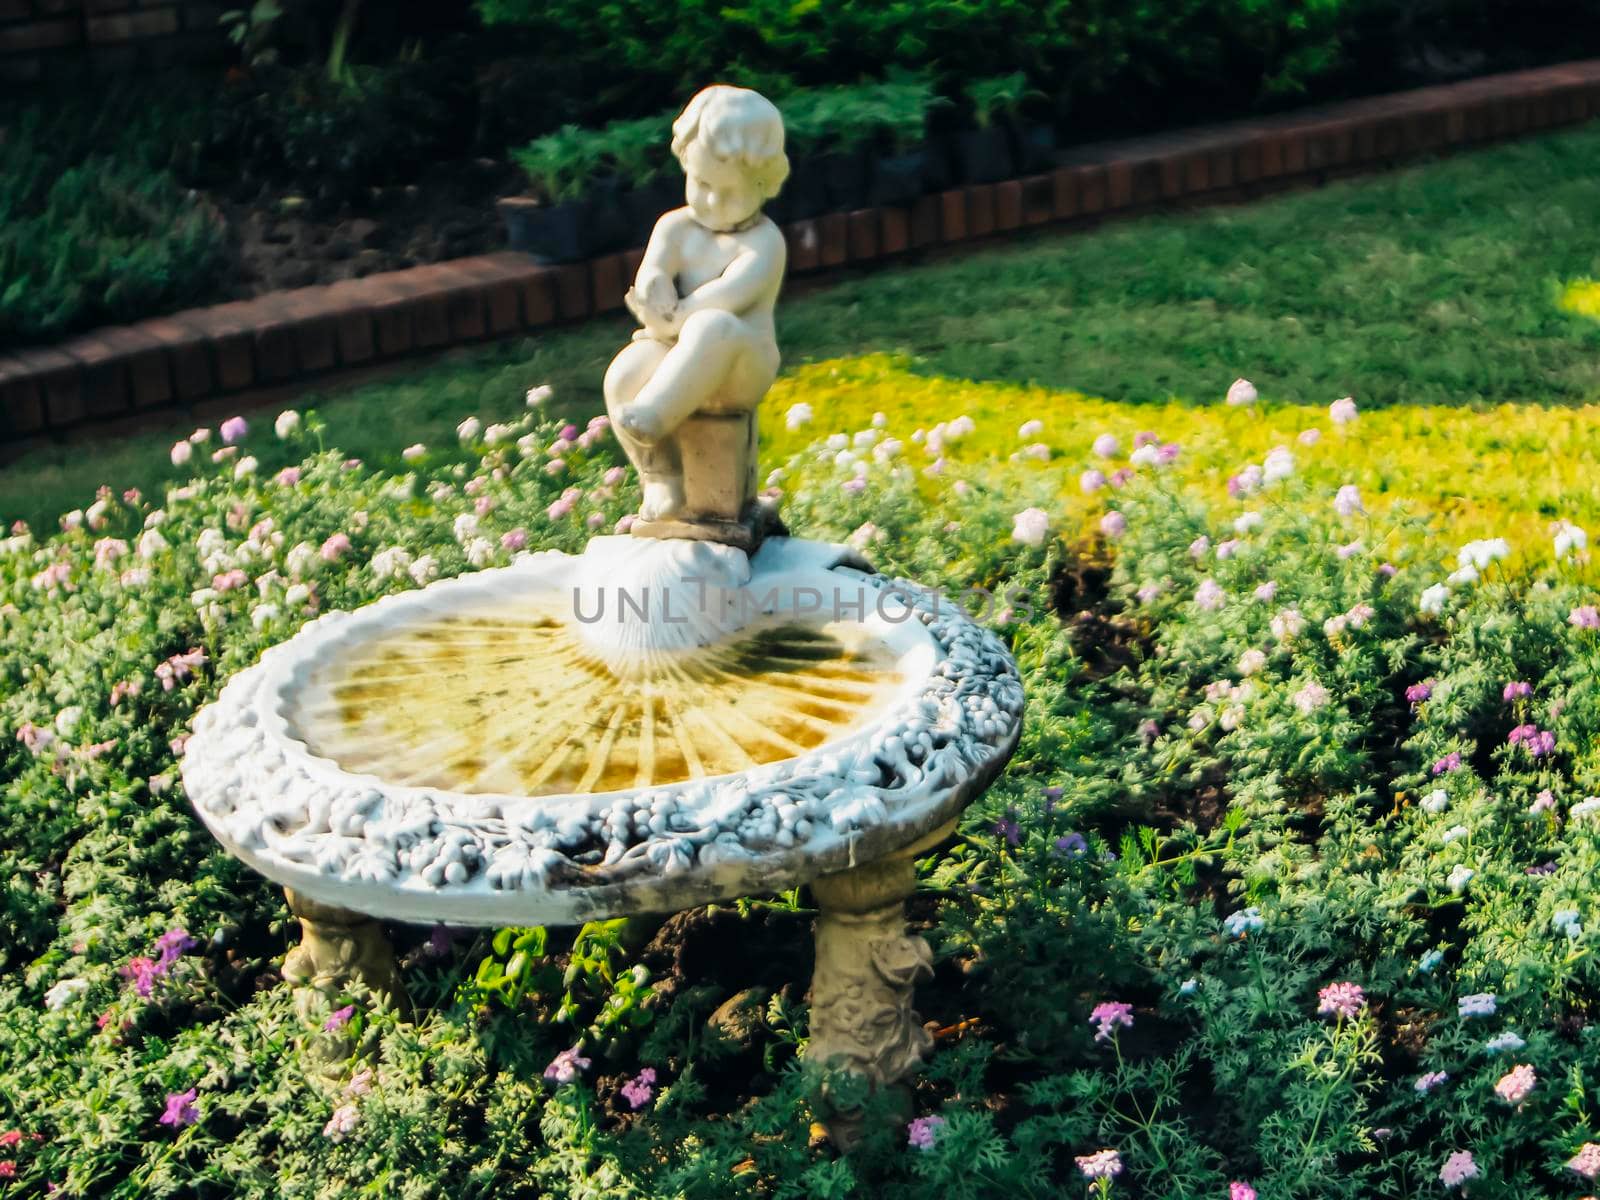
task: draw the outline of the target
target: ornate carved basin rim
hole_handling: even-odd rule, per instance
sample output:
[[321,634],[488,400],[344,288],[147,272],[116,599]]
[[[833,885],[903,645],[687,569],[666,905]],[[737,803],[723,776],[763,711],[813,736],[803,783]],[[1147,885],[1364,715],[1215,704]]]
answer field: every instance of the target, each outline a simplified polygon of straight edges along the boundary
[[326,613],[232,679],[196,720],[182,765],[184,784],[197,813],[228,851],[280,884],[321,902],[392,919],[460,924],[570,923],[637,912],[665,911],[787,887],[900,850],[953,817],[992,780],[1015,749],[1024,702],[1016,666],[1002,642],[950,602],[903,581],[877,576],[845,547],[779,537],[768,541],[752,560],[748,591],[779,617],[801,592],[850,594],[848,613],[888,647],[903,678],[885,707],[809,751],[741,771],[655,786],[552,796],[490,794],[395,784],[318,756],[295,733],[288,709],[310,671],[386,631],[497,598],[569,591],[583,557],[550,552],[379,600],[359,611]]

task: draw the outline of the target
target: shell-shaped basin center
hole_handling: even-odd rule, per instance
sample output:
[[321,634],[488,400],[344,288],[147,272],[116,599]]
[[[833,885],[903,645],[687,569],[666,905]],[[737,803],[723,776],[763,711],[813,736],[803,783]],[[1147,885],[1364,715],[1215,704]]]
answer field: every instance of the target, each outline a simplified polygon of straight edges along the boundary
[[442,789],[458,793],[525,796],[580,794],[659,786],[735,772],[797,756],[873,722],[905,682],[898,655],[873,628],[854,622],[765,617],[721,643],[654,662],[648,671],[621,678],[578,637],[560,600],[544,596],[420,616],[411,623],[381,628],[314,666],[281,708],[290,735],[346,773],[374,776],[385,784]]

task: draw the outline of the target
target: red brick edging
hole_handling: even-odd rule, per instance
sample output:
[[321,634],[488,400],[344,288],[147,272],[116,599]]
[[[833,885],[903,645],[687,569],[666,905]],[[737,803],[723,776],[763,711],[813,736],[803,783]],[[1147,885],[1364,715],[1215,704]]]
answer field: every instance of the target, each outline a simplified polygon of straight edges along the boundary
[[[488,340],[618,310],[642,252],[633,249],[566,266],[546,266],[510,251],[283,292],[98,330],[57,345],[0,355],[0,443],[19,443],[225,395],[306,380],[459,344]],[[922,197],[911,205],[834,213],[785,226],[791,275],[811,274],[1054,223],[1090,220],[1178,203],[1239,198],[1581,121],[1600,114],[1600,60],[1587,60],[1186,131],[1079,148],[1051,172]]]

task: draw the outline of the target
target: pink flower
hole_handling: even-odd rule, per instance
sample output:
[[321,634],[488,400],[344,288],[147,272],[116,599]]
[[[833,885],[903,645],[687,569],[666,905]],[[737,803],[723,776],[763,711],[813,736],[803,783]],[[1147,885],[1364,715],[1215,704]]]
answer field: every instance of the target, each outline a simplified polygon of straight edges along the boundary
[[331,562],[336,561],[351,549],[351,541],[347,534],[339,531],[328,537],[322,544],[319,551],[320,556],[324,561]]
[[571,513],[574,507],[573,501],[563,496],[550,504],[546,511],[548,520],[557,521],[563,519]]
[[1247,1183],[1239,1181],[1232,1181],[1229,1186],[1229,1200],[1257,1200],[1257,1191]]
[[1113,1149],[1104,1149],[1090,1155],[1076,1157],[1075,1161],[1081,1173],[1088,1179],[1109,1179],[1121,1173],[1123,1166],[1117,1151]]
[[1568,620],[1570,624],[1579,629],[1600,629],[1600,609],[1593,605],[1586,605],[1573,608],[1570,613]]
[[1416,1079],[1413,1086],[1418,1093],[1424,1094],[1448,1081],[1448,1073],[1441,1071],[1436,1071],[1423,1074]]
[[627,468],[622,466],[615,466],[608,469],[603,476],[603,483],[607,486],[614,487],[619,485],[627,478]]
[[1095,455],[1102,458],[1112,458],[1120,454],[1120,443],[1114,434],[1104,433],[1094,439],[1092,450]]
[[1079,482],[1081,491],[1085,494],[1091,494],[1107,486],[1107,478],[1103,472],[1095,468],[1090,468],[1081,474]]
[[1502,691],[1503,700],[1508,703],[1531,696],[1532,692],[1532,685],[1524,680],[1506,683]]
[[1344,1019],[1355,1019],[1366,1006],[1367,1002],[1362,988],[1353,982],[1336,982],[1321,989],[1318,994],[1319,1000],[1318,1015],[1331,1015]]
[[1431,770],[1433,775],[1437,776],[1455,771],[1461,768],[1462,760],[1460,752],[1452,752],[1433,763]]
[[159,1119],[159,1123],[176,1128],[182,1128],[196,1123],[201,1116],[196,1105],[197,1091],[194,1087],[182,1093],[167,1094],[165,1111]]
[[525,530],[520,527],[507,532],[501,536],[500,542],[503,549],[513,552],[523,550],[527,543],[527,535]]
[[618,534],[624,534],[629,532],[637,519],[637,514],[626,514],[617,521],[614,527],[614,532]]
[[[187,680],[196,668],[208,662],[203,649],[193,648],[185,653],[175,654],[155,668],[154,673],[162,683],[164,691],[171,691],[177,684]],[[182,752],[174,744],[174,753],[178,754]]]
[[1536,1073],[1531,1065],[1524,1064],[1517,1066],[1500,1078],[1494,1087],[1495,1093],[1506,1103],[1514,1106],[1523,1102],[1537,1083]]
[[1452,1153],[1439,1172],[1439,1177],[1446,1187],[1457,1187],[1479,1176],[1479,1171],[1471,1153],[1463,1150]]
[[220,427],[221,438],[225,444],[232,445],[237,443],[247,436],[249,426],[242,416],[234,416],[224,421]]
[[1198,587],[1194,596],[1194,604],[1203,611],[1216,611],[1224,606],[1226,599],[1226,593],[1213,579],[1207,578]]
[[1292,702],[1301,715],[1306,715],[1326,705],[1331,697],[1329,690],[1314,680],[1307,683],[1290,698]]
[[330,1141],[337,1143],[357,1128],[361,1119],[359,1108],[353,1104],[345,1104],[334,1110],[322,1132],[323,1136]]
[[1100,529],[1103,535],[1109,538],[1119,538],[1127,532],[1127,521],[1121,512],[1113,510],[1106,513],[1100,523]]
[[1238,378],[1229,386],[1225,400],[1228,406],[1246,406],[1254,403],[1258,397],[1257,389],[1248,379]]
[[921,1150],[928,1150],[933,1146],[940,1130],[946,1123],[944,1118],[937,1115],[918,1118],[910,1122],[907,1127],[907,1145]]
[[348,1005],[333,1012],[324,1023],[323,1027],[324,1031],[331,1032],[339,1030],[351,1020],[355,1012],[355,1005]]
[[1568,1161],[1567,1167],[1576,1173],[1591,1180],[1600,1175],[1600,1146],[1592,1142],[1586,1142],[1574,1157]]
[[1343,426],[1354,422],[1357,418],[1357,406],[1352,397],[1346,397],[1331,403],[1329,410],[1330,419],[1337,426]]
[[1131,1004],[1120,1002],[1103,1002],[1093,1009],[1088,1020],[1097,1027],[1095,1041],[1107,1041],[1113,1037],[1118,1027],[1132,1027],[1134,1023]]
[[213,577],[212,586],[217,592],[227,592],[243,586],[248,582],[248,575],[243,569],[235,568],[226,572],[217,574]]
[[301,470],[297,467],[284,467],[274,478],[276,483],[280,486],[290,487],[296,485],[301,479]]
[[1275,581],[1267,581],[1258,586],[1253,593],[1255,600],[1265,603],[1269,603],[1275,598],[1278,586]]
[[169,457],[173,466],[180,467],[189,463],[193,456],[193,446],[189,441],[184,440],[175,443],[170,450]]
[[655,1069],[646,1067],[635,1077],[622,1086],[621,1091],[633,1110],[637,1111],[652,1099],[657,1076]]

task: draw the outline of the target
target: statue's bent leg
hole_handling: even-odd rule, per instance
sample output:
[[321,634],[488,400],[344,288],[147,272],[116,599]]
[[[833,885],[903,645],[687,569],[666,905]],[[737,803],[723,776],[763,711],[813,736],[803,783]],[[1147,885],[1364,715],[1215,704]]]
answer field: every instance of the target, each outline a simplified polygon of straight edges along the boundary
[[[904,1082],[923,1061],[933,1042],[912,1008],[914,984],[932,976],[932,953],[924,939],[906,934],[904,902],[915,888],[914,855],[949,835],[949,825],[901,851],[858,868],[814,880],[810,887],[820,909],[815,928],[816,962],[811,995],[811,1032],[806,1061],[830,1071],[849,1071],[871,1092],[892,1091],[891,1101],[909,1114],[909,1098]],[[841,1103],[825,1082],[816,1104],[834,1142],[846,1150],[860,1137],[861,1112]]]
[[[723,311],[708,310],[693,315],[684,323],[679,339],[639,390],[632,405],[633,421],[648,433],[663,436],[677,428],[688,417],[728,391],[731,372],[740,358],[757,348],[757,335],[739,318]],[[760,401],[760,395],[750,397],[751,406]]]

